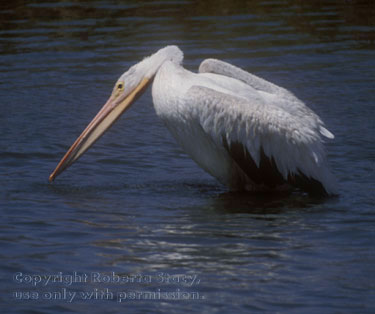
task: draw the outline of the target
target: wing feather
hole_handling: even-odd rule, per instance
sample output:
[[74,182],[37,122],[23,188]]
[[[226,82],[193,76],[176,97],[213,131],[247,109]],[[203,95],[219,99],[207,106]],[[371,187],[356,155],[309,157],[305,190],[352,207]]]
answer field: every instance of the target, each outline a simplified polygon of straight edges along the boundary
[[220,60],[214,59],[206,59],[200,64],[199,71],[201,73],[214,73],[237,79],[254,88],[265,97],[268,97],[269,101],[288,112],[299,117],[306,124],[313,126],[318,125],[318,130],[320,134],[329,139],[333,139],[334,135],[324,127],[323,121],[309,108],[292,93],[286,89],[276,85],[251,73],[245,71],[235,66]]
[[281,178],[286,182],[309,190],[309,184],[319,186],[329,194],[335,194],[336,190],[335,180],[331,175],[328,168],[318,122],[307,124],[297,116],[292,114],[283,108],[273,104],[251,102],[243,98],[230,95],[203,86],[192,86],[186,94],[186,101],[191,103],[191,114],[198,120],[204,130],[218,146],[225,147],[228,152],[245,172],[256,177],[260,177],[266,173],[271,178],[269,182],[279,182]]

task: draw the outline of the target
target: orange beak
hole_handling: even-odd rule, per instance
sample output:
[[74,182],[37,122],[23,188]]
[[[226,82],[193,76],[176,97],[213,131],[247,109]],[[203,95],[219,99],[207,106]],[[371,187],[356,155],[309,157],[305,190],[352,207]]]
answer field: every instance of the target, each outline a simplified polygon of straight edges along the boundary
[[137,87],[126,96],[122,95],[117,96],[113,94],[112,95],[101,109],[90,123],[69,149],[50,176],[49,181],[51,182],[61,173],[82,156],[110,127],[131,105],[142,93],[148,85],[151,79],[144,78]]

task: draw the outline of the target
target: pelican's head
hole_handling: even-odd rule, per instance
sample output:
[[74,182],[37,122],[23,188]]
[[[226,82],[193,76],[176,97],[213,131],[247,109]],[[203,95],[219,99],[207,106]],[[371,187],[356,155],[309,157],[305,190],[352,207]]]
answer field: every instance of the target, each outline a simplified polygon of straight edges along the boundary
[[89,149],[104,133],[131,105],[143,92],[152,80],[152,79],[164,61],[169,60],[177,63],[181,63],[183,55],[180,49],[175,46],[167,46],[139,63],[133,66],[118,79],[114,87],[111,95],[105,104],[70,148],[49,177],[50,182],[54,180],[58,175],[71,165]]

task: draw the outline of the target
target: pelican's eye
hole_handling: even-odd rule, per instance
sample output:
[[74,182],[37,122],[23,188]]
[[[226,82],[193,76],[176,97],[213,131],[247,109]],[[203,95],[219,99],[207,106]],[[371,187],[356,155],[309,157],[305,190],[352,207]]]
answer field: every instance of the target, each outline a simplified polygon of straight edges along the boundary
[[121,81],[119,84],[118,82],[117,89],[117,90],[122,91],[124,89],[124,85]]

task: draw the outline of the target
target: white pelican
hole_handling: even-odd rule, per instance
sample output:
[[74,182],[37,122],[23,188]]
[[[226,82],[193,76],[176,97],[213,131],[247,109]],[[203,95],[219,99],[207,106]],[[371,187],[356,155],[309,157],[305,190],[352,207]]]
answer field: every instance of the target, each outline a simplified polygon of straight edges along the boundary
[[322,138],[334,138],[333,134],[325,128],[321,119],[301,101],[287,90],[225,62],[213,59],[204,60],[200,65],[198,73],[192,73],[182,67],[183,53],[177,46],[167,46],[133,66],[118,79],[111,95],[106,103],[70,148],[50,176],[50,182],[65,169],[74,163],[130,106],[153,80],[152,96],[156,113],[164,122],[177,141],[198,165],[232,190],[259,191],[288,190],[295,188],[314,194],[329,195],[336,194],[336,183],[328,168]]

